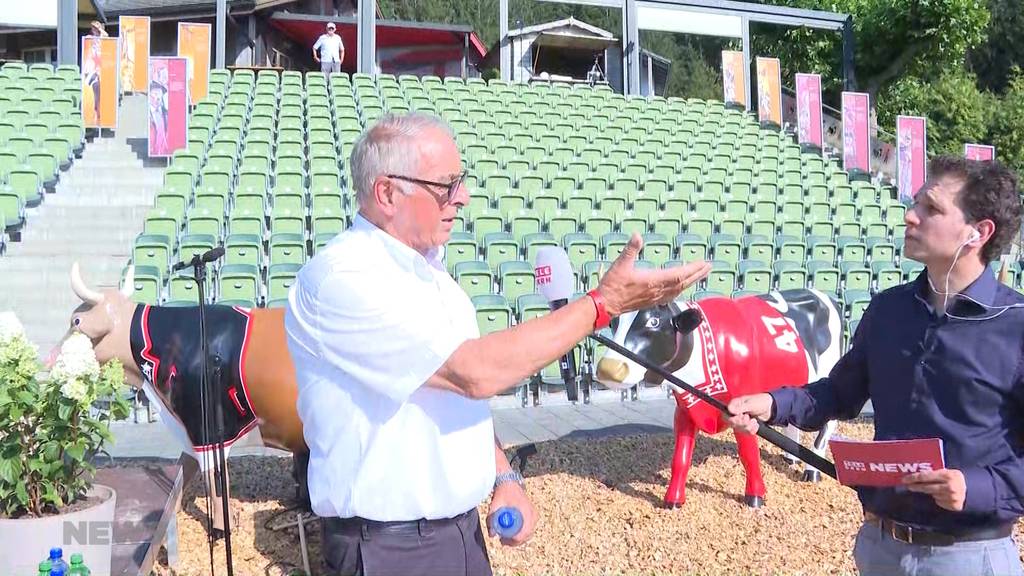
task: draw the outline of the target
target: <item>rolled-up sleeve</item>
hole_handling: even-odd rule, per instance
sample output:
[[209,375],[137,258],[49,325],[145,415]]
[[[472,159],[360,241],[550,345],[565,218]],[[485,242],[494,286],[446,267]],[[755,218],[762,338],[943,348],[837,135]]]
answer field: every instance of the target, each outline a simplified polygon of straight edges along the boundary
[[354,273],[340,272],[328,275],[318,286],[310,286],[298,297],[298,305],[308,311],[317,334],[315,349],[310,351],[343,376],[339,381],[362,386],[398,402],[403,402],[433,374],[438,370],[465,339],[451,330],[437,329],[438,323],[448,321],[444,311],[424,304],[415,296],[419,287],[410,286],[419,279],[408,281],[404,297],[392,287],[395,283],[370,282]]

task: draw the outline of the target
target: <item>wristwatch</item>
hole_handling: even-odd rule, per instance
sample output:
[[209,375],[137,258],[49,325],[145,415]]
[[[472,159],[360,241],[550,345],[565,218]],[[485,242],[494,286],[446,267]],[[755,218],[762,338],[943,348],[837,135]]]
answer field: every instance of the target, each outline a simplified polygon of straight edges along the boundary
[[525,484],[523,476],[517,470],[510,470],[496,476],[493,488],[495,489],[504,484],[511,482],[517,483],[521,488],[525,488]]

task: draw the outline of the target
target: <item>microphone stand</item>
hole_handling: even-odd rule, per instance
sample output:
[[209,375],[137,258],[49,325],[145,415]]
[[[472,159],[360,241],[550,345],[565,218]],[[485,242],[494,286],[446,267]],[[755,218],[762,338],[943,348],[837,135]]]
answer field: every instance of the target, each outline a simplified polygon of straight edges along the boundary
[[[668,371],[661,367],[652,363],[617,343],[611,339],[597,333],[593,333],[588,336],[632,361],[657,374],[667,381],[676,388],[686,391],[715,408],[725,416],[732,416],[725,404],[715,398],[684,382]],[[758,420],[758,425],[757,435],[779,448],[835,479],[837,475],[835,467],[833,463]]]
[[[211,445],[210,439],[212,407],[212,392],[210,388],[210,366],[209,349],[206,326],[206,302],[205,295],[206,273],[206,264],[214,261],[224,254],[224,247],[216,247],[203,254],[194,254],[190,261],[176,264],[171,270],[176,271],[191,266],[194,270],[194,277],[198,290],[198,303],[201,352],[201,371],[200,394],[202,429],[202,445],[207,447]],[[226,560],[228,576],[233,576],[233,565],[231,555],[231,535],[224,464],[223,425],[222,413],[218,410],[218,439],[216,443],[217,458],[213,465],[215,474],[216,486],[222,498]],[[208,501],[208,541],[210,552],[211,574],[214,574],[213,544],[214,538],[212,505]],[[215,361],[218,377],[220,368],[220,357]],[[208,451],[203,454],[204,461],[209,457]]]

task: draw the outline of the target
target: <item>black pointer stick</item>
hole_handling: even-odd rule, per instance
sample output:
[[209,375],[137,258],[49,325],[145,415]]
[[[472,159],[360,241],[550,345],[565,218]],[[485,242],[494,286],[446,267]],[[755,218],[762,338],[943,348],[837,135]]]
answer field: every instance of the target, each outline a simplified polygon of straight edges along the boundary
[[[591,338],[660,376],[664,379],[709,404],[727,416],[733,416],[722,402],[690,385],[685,383],[666,370],[658,366],[651,364],[633,352],[604,336],[596,334],[590,334]],[[786,452],[796,457],[831,477],[836,479],[836,471],[833,463],[758,420],[758,425],[757,435]]]

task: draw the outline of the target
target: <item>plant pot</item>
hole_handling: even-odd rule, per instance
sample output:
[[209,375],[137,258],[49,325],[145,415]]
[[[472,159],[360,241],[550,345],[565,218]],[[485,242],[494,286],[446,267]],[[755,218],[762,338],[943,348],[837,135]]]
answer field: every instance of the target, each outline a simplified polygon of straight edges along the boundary
[[0,574],[7,576],[30,576],[36,574],[40,562],[48,559],[49,550],[54,547],[62,547],[64,561],[70,564],[70,556],[75,553],[81,553],[85,564],[95,576],[109,575],[114,535],[113,531],[116,500],[116,493],[111,487],[95,484],[87,493],[87,497],[96,497],[102,499],[100,503],[89,508],[70,513],[38,518],[0,519]]

